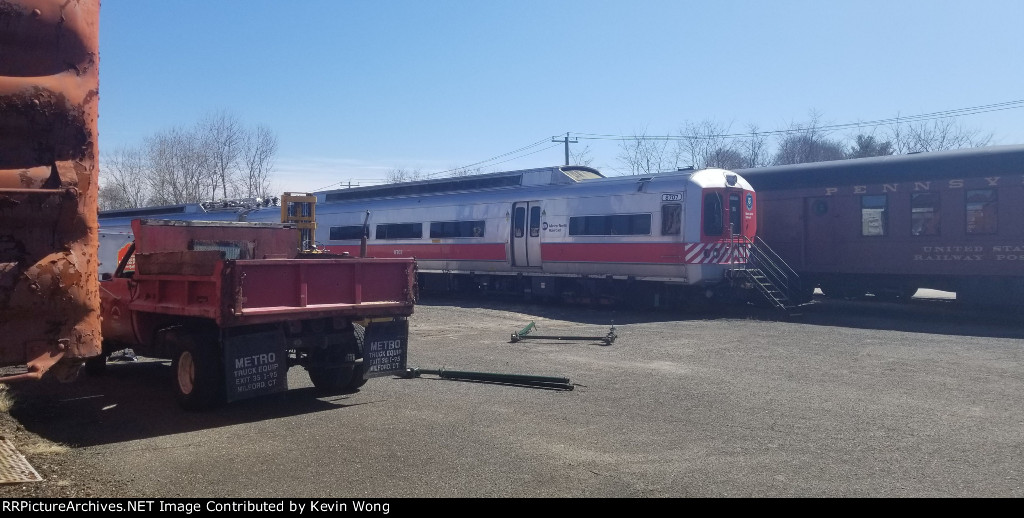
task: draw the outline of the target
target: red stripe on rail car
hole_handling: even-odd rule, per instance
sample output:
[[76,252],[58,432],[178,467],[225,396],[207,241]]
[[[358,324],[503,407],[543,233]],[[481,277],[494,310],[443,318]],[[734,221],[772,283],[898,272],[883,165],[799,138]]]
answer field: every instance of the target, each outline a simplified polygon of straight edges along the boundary
[[[368,257],[413,257],[426,260],[462,260],[485,261],[499,261],[503,262],[507,260],[504,243],[431,243],[423,244],[367,245],[367,253]],[[327,250],[334,253],[347,252],[354,256],[358,256],[360,249],[359,245],[328,245]]]
[[712,264],[741,263],[746,261],[746,251],[744,246],[734,243],[717,242],[719,243],[546,243],[542,245],[542,257],[544,262],[600,262],[623,263],[665,264]]
[[[704,264],[745,262],[745,250],[734,243],[626,243],[542,243],[542,262],[552,262],[674,264]],[[507,262],[505,243],[484,243],[480,244],[444,243],[421,244],[368,245],[366,254],[370,257],[413,257],[424,260],[496,261]],[[330,245],[327,250],[334,253],[347,252],[356,257],[359,253],[359,245]]]
[[677,264],[684,262],[685,252],[685,244],[681,243],[543,243],[542,248],[542,260],[546,262],[550,261],[561,262],[597,262],[632,263]]

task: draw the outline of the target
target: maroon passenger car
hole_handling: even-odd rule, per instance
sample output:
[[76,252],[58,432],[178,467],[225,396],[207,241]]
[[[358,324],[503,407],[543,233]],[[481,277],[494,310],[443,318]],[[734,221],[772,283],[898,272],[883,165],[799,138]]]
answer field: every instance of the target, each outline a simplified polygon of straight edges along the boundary
[[886,300],[909,298],[919,287],[957,292],[958,300],[981,304],[1024,304],[1024,146],[996,146],[992,147],[737,170],[757,190],[759,198],[759,234],[800,274],[806,289],[817,285],[828,296],[857,297],[869,293]]

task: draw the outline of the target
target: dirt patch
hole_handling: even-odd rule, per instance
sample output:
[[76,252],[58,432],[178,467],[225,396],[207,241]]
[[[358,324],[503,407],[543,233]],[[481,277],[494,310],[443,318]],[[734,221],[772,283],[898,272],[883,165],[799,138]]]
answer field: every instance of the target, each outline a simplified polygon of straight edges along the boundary
[[79,450],[47,440],[28,430],[9,412],[19,404],[32,404],[27,400],[21,399],[17,393],[0,383],[0,436],[8,438],[43,478],[41,482],[33,482],[0,484],[0,498],[85,498],[125,496],[115,481],[97,476]]

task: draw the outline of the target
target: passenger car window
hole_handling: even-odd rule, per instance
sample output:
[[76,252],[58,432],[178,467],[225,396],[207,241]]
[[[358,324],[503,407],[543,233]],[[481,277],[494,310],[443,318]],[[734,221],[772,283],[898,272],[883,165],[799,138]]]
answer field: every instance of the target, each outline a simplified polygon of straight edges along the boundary
[[677,203],[667,204],[662,206],[662,226],[661,235],[681,235],[681,229],[682,205]]
[[997,194],[995,189],[966,190],[966,234],[994,234],[997,230]]
[[870,195],[861,197],[862,207],[862,236],[882,236],[886,235],[887,221],[887,195]]
[[923,235],[939,235],[939,230],[940,214],[939,193],[913,193],[911,197],[911,233],[916,236]]

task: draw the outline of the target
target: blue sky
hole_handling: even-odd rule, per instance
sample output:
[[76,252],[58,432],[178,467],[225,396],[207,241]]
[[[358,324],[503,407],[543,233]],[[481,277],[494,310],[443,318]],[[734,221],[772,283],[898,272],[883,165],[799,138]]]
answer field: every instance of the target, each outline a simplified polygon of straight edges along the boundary
[[[226,110],[248,124],[270,126],[280,139],[274,183],[279,191],[309,191],[347,180],[367,186],[391,168],[420,169],[427,174],[479,162],[567,132],[610,135],[675,134],[684,123],[711,120],[739,131],[754,123],[762,130],[784,129],[818,111],[823,123],[846,123],[1024,100],[1024,2],[1019,0],[697,1],[672,0],[588,1],[556,0],[397,1],[305,0],[290,2],[263,0],[102,0],[100,30],[100,155],[175,126],[190,126],[212,112]],[[996,144],[1024,144],[1024,108],[962,117],[963,125],[992,133]],[[487,171],[556,165],[564,161],[562,145],[551,143],[527,150],[539,152],[513,160],[515,154],[481,165]],[[583,140],[573,146],[589,146],[594,166],[611,176],[622,171],[617,140]]]

